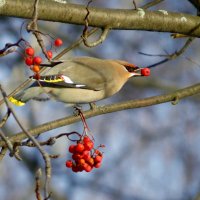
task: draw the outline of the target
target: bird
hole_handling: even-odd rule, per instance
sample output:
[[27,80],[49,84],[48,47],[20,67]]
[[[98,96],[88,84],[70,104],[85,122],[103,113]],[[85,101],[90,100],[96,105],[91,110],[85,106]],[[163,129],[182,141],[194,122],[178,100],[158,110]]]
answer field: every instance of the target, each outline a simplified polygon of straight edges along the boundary
[[117,93],[123,86],[131,77],[146,76],[150,75],[150,68],[140,68],[133,64],[123,60],[102,59],[91,57],[74,57],[58,62],[55,66],[51,67],[43,74],[36,78],[33,75],[31,78],[32,83],[26,88],[13,96],[9,97],[10,103],[11,102],[17,106],[23,106],[27,102],[32,99],[37,99],[41,94],[45,93],[54,99],[61,102],[72,104],[79,104],[90,103],[98,101],[109,97]]

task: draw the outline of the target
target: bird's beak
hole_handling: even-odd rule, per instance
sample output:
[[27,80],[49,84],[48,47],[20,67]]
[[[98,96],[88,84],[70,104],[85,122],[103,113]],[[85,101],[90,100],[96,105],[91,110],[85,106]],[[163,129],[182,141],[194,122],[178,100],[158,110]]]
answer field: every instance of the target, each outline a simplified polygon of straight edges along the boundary
[[139,68],[135,69],[132,73],[131,71],[131,76],[135,76],[133,77],[138,76],[150,76],[150,70],[147,66],[146,68]]
[[130,77],[145,76],[149,76],[150,74],[150,68],[146,67],[145,68],[141,68],[133,64],[127,63],[125,63],[124,66],[129,73],[130,73]]
[[134,76],[134,77],[138,76],[142,76],[140,72],[131,72],[131,77]]

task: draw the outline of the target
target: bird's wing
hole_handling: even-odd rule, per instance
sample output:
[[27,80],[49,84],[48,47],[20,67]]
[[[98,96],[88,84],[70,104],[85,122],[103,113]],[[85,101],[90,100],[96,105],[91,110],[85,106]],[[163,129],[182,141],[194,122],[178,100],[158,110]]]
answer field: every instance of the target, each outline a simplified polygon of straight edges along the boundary
[[47,84],[55,87],[59,86],[62,87],[81,88],[95,90],[100,90],[104,89],[112,77],[113,76],[111,76],[107,74],[112,73],[111,68],[109,63],[99,59],[85,59],[81,58],[80,61],[78,58],[73,60],[69,60],[55,66],[48,71],[45,75],[40,77],[39,81],[42,83],[47,83]]
[[33,84],[32,83],[32,87],[40,85],[44,87],[61,88],[78,88],[87,89],[98,90],[94,88],[91,88],[88,86],[84,84],[75,83],[68,77],[64,75],[60,74],[55,74],[57,75],[47,75],[41,76],[38,78],[37,79],[33,76],[29,77],[32,79],[37,81]]

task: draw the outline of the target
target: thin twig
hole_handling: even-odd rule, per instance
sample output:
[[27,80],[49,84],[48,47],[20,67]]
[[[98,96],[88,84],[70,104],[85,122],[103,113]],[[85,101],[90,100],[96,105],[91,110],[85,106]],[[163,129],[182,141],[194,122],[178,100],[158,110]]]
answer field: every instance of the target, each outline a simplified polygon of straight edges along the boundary
[[[81,44],[83,42],[83,38],[81,38],[79,39],[73,43],[73,44],[66,48],[56,56],[55,57],[53,60],[56,60],[61,58],[62,56],[70,51]],[[91,29],[88,33],[88,37],[95,33],[99,30],[98,28],[95,28]]]
[[165,0],[155,0],[153,1],[148,3],[141,7],[141,8],[146,9],[147,9],[156,5],[164,1]]
[[190,38],[189,37],[185,43],[182,48],[169,55],[163,54],[159,54],[155,55],[141,52],[137,52],[140,54],[148,56],[153,56],[166,57],[166,58],[160,61],[149,66],[147,67],[150,68],[155,67],[162,64],[175,59],[185,52],[186,50],[191,44],[194,40],[196,38],[191,37]]
[[[14,142],[15,147],[16,146],[23,146],[32,147],[36,147],[34,143],[32,141],[28,140],[29,141],[19,142],[18,141]],[[50,146],[55,144],[57,137],[50,137],[48,140],[40,142],[38,141],[41,146],[47,145]]]
[[0,136],[2,140],[6,143],[6,147],[10,150],[11,153],[13,153],[13,145],[12,144],[2,131],[0,129]]
[[30,32],[32,32],[36,38],[38,43],[41,48],[43,53],[49,62],[51,62],[51,61],[47,53],[43,40],[41,36],[41,32],[38,29],[37,23],[38,17],[38,8],[39,0],[35,0],[34,7],[34,9],[32,17],[32,21],[28,23],[27,27],[27,31]]
[[[3,132],[3,131],[0,130],[0,138],[5,142],[7,150],[8,148],[10,152],[10,156],[12,156],[10,157],[15,156],[16,159],[18,160],[22,160],[20,156],[18,155],[17,151],[14,150],[16,149],[14,149],[12,144],[10,140],[6,136]],[[9,108],[8,109],[6,115],[4,116],[0,123],[0,128],[3,127],[9,117],[11,112]]]
[[136,10],[137,8],[136,2],[133,0],[134,9]]
[[[78,141],[76,140],[74,140],[69,137],[72,135],[76,135],[80,138],[78,140],[80,140],[81,134],[78,133],[78,132],[72,131],[74,132],[64,133],[60,133],[59,135],[52,137],[51,136],[48,140],[40,142],[38,143],[42,146],[47,145],[54,145],[57,139],[59,139],[61,137],[66,136],[69,140],[74,141]],[[20,142],[17,141],[15,142],[14,143],[15,146],[21,146],[32,147],[36,147],[34,143],[29,140],[28,141]],[[50,155],[54,158],[55,158],[59,155]]]
[[22,160],[20,156],[18,155],[17,151],[14,150],[16,149],[14,149],[12,144],[8,137],[6,137],[4,133],[0,130],[0,138],[5,142],[6,146],[9,150],[10,152],[10,156],[12,156],[10,157],[15,156],[16,159],[20,161]]
[[11,112],[8,108],[7,112],[3,118],[0,122],[0,128],[3,127],[10,115]]
[[49,195],[49,191],[48,193],[49,187],[49,186],[51,175],[51,161],[49,156],[48,153],[45,152],[38,142],[23,126],[19,120],[17,116],[11,106],[7,98],[7,96],[5,92],[1,86],[0,84],[0,90],[1,92],[7,107],[9,108],[15,120],[19,126],[26,135],[35,145],[38,149],[42,155],[45,162],[45,182],[44,195],[46,199]]
[[110,27],[109,26],[102,28],[102,32],[101,34],[97,40],[93,42],[89,42],[88,39],[88,35],[89,19],[90,12],[89,10],[89,6],[92,2],[92,0],[90,0],[87,5],[86,8],[87,13],[85,17],[85,26],[83,30],[83,32],[81,36],[83,39],[83,43],[84,41],[85,46],[90,47],[94,47],[102,43],[106,38],[110,30]]
[[[66,48],[62,51],[56,56],[51,60],[55,60],[59,59],[65,54],[81,44],[83,41],[83,39],[81,38],[79,39],[73,43],[73,44]],[[18,92],[24,88],[29,84],[30,84],[31,80],[29,79],[28,79],[25,81],[19,86],[8,95],[8,97],[10,97],[14,95]],[[95,33],[96,31],[97,33],[98,28],[94,28],[92,29],[88,32],[88,36],[89,36]],[[42,69],[41,67],[40,74],[42,75],[46,70],[46,69],[44,66]],[[1,101],[0,99],[0,104],[1,106],[4,102],[3,98]]]
[[26,41],[22,38],[21,38],[15,43],[8,43],[4,45],[6,46],[2,49],[0,49],[0,57],[3,56],[8,55],[6,54],[12,53],[16,51],[16,47],[18,47],[21,42],[24,41],[24,42]]
[[2,160],[6,154],[7,150],[8,150],[7,147],[2,147],[0,153],[0,161],[2,161]]
[[84,44],[88,47],[94,47],[100,44],[106,39],[108,34],[110,30],[110,28],[108,27],[106,27],[102,29],[102,33],[101,34],[97,40],[93,42],[89,42],[88,39],[88,35],[87,31],[83,32],[83,35],[82,36]]
[[42,197],[40,192],[41,186],[41,180],[42,172],[40,167],[36,172],[35,181],[35,191],[37,200],[42,200]]

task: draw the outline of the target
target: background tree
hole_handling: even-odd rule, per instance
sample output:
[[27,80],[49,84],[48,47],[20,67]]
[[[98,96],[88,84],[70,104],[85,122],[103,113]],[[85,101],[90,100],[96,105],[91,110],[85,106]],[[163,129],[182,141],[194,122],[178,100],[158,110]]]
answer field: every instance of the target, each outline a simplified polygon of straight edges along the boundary
[[[93,44],[100,38],[106,40],[101,44],[90,49],[82,44],[64,55],[62,60],[72,56],[84,55],[105,58],[122,59],[141,66],[149,66],[164,60],[165,62],[152,69],[151,77],[132,79],[117,95],[96,104],[104,107],[95,111],[85,111],[84,115],[91,118],[87,120],[95,140],[106,145],[103,164],[102,168],[89,174],[74,174],[69,170],[65,168],[68,147],[71,143],[65,138],[59,138],[53,146],[45,146],[45,151],[54,154],[60,154],[60,158],[52,159],[52,199],[76,199],[80,198],[99,199],[167,199],[198,199],[199,185],[199,129],[198,116],[199,69],[198,52],[199,48],[198,39],[190,38],[182,38],[174,39],[170,37],[170,33],[179,33],[196,37],[200,36],[198,10],[200,1],[174,1],[170,0],[162,1],[134,1],[139,9],[143,6],[148,10],[135,9],[132,1],[119,1],[115,0],[105,1],[94,0],[86,7],[88,2],[78,1],[50,1],[40,0],[38,6],[38,18],[43,21],[38,21],[38,27],[41,32],[53,34],[57,37],[62,38],[67,48],[72,44],[91,27],[101,28],[104,34],[106,30],[110,30],[107,36],[101,35],[101,29],[86,40]],[[32,101],[24,107],[14,108],[22,124],[35,136],[40,135],[36,140],[43,141],[62,132],[82,131],[82,123],[69,124],[77,121],[81,118],[73,116],[65,118],[72,114],[73,110],[62,103],[53,101],[43,102]],[[20,147],[21,162],[9,157],[9,151],[3,157],[4,149],[1,153],[1,167],[0,190],[2,199],[35,199],[34,189],[35,185],[35,171],[44,164],[42,157],[36,148],[26,147]],[[6,43],[15,43],[20,37],[20,27],[26,18],[32,18],[35,2],[30,0],[22,1],[0,0],[1,42],[0,49],[4,48]],[[25,66],[22,57],[13,53],[1,57],[0,78],[2,86],[8,95],[32,74]],[[1,130],[9,138],[12,143],[17,139],[25,139],[25,135],[17,125],[15,120],[11,115]],[[23,29],[22,34],[39,53],[41,50],[34,36]],[[7,109],[5,102],[1,105],[1,120],[5,115]],[[124,111],[103,115],[99,115],[118,110]],[[165,102],[169,103],[148,107],[147,106]],[[148,56],[137,52],[145,53],[160,56]],[[183,98],[194,94],[197,95],[187,98]],[[123,109],[140,107],[140,109]],[[65,23],[56,23],[51,21],[63,22]],[[87,110],[87,105],[82,109]],[[48,122],[48,126],[43,124]]]

